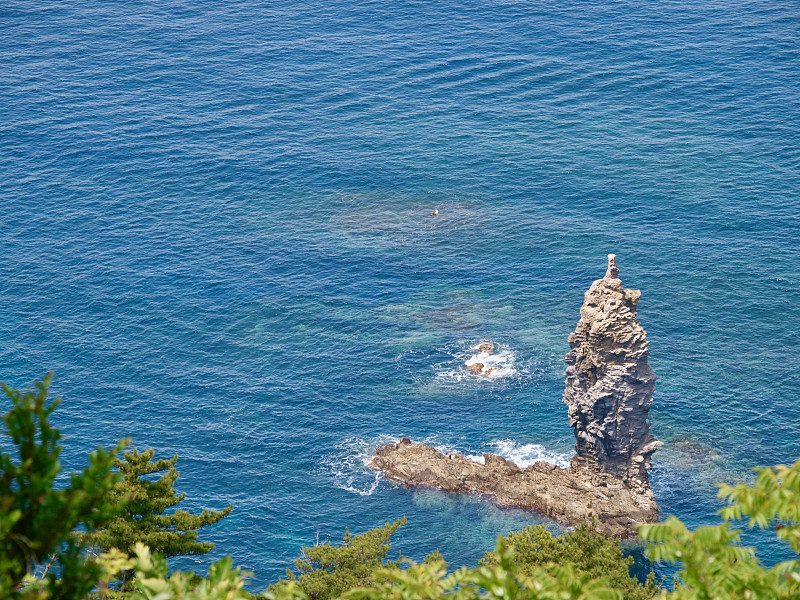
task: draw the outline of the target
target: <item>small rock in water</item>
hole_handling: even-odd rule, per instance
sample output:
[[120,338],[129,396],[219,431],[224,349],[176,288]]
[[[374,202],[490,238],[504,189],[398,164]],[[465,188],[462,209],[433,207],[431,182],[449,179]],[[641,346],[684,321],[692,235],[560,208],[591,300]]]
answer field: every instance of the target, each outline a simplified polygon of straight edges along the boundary
[[483,371],[484,365],[483,363],[474,363],[472,364],[467,364],[466,366],[468,370],[477,375],[484,375]]
[[479,352],[488,354],[490,355],[494,353],[494,344],[491,342],[484,342],[479,345]]

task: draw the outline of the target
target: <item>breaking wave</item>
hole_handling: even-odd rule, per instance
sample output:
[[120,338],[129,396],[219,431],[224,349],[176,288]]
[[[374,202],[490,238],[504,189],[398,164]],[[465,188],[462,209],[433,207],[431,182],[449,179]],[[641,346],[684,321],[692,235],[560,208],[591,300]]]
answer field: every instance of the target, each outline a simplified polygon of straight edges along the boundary
[[462,341],[453,346],[442,349],[453,359],[435,366],[436,378],[440,380],[452,381],[473,380],[480,380],[493,381],[513,378],[525,370],[518,366],[519,359],[518,354],[507,345],[483,341],[479,342],[469,341]]
[[[337,451],[325,457],[322,462],[323,470],[330,474],[336,487],[364,496],[372,495],[378,487],[382,479],[381,471],[369,466],[369,461],[377,449],[388,443],[396,443],[402,438],[394,435],[382,434],[373,438],[349,438],[337,445]],[[565,468],[569,466],[570,455],[549,450],[540,444],[530,443],[523,444],[511,439],[494,440],[469,448],[443,441],[435,436],[424,438],[412,438],[412,442],[428,444],[443,454],[458,453],[470,460],[484,464],[483,452],[497,454],[512,461],[523,469],[541,460]]]
[[[522,468],[530,466],[539,461],[544,461],[566,469],[569,465],[570,454],[560,453],[546,449],[543,445],[532,443],[522,444],[509,438],[490,442],[484,444],[485,452],[499,455],[512,461]],[[484,459],[482,454],[464,454],[468,459],[484,464]]]
[[400,436],[381,435],[374,438],[366,439],[353,437],[345,440],[337,445],[337,451],[323,458],[322,465],[324,470],[331,475],[336,487],[367,497],[375,492],[381,480],[380,471],[369,466],[369,461],[377,449],[385,444],[399,442]]

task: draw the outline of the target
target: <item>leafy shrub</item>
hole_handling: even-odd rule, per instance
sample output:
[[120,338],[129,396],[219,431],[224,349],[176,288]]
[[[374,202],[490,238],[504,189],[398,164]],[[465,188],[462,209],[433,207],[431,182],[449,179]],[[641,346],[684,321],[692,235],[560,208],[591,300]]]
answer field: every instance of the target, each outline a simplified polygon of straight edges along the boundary
[[[594,579],[604,578],[609,588],[619,590],[626,600],[646,600],[653,597],[660,589],[655,580],[655,575],[651,572],[645,585],[630,575],[629,569],[635,559],[623,555],[618,541],[607,537],[596,531],[592,524],[585,523],[559,536],[553,536],[544,525],[529,526],[521,531],[510,533],[505,539],[508,546],[513,547],[516,561],[522,573],[528,575],[537,570],[551,571],[553,567],[569,565],[576,574],[589,576]],[[486,554],[480,564],[495,564],[500,559],[496,551]]]
[[[300,591],[311,600],[325,600],[338,597],[347,590],[372,583],[377,570],[384,566],[383,561],[390,549],[389,540],[398,528],[406,523],[406,519],[402,518],[392,523],[386,523],[383,527],[375,528],[363,534],[352,536],[347,529],[341,546],[332,546],[330,542],[302,548],[302,557],[294,562],[298,575],[287,569],[287,578],[272,585],[267,592],[274,596],[285,597],[288,592]],[[402,558],[389,563],[388,566],[398,567]]]

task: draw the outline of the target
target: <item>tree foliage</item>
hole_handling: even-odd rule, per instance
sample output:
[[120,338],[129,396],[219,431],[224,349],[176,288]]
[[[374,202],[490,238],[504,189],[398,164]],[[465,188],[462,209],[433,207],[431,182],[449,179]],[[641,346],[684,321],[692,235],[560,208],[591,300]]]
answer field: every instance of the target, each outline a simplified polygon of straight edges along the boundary
[[[401,518],[394,522],[371,530],[363,534],[352,536],[347,529],[341,546],[332,546],[330,542],[302,548],[302,557],[294,562],[298,575],[287,569],[287,578],[270,586],[269,593],[278,596],[301,591],[309,600],[325,600],[338,597],[344,592],[353,588],[366,585],[373,582],[376,571],[383,566],[383,561],[390,549],[389,540],[399,527],[406,523],[406,518]],[[402,557],[395,561],[389,562],[387,566],[398,567]]]
[[389,550],[389,538],[406,519],[403,519],[357,536],[346,534],[343,546],[332,546],[328,543],[303,549],[303,557],[295,562],[299,577],[288,571],[288,578],[270,587],[265,597],[275,600],[310,600],[336,598],[347,600],[421,600],[445,598],[452,600],[505,599],[536,600],[622,600],[626,597],[620,587],[631,594],[631,598],[649,598],[658,588],[654,584],[646,588],[628,576],[629,561],[623,557],[617,543],[594,532],[590,526],[582,527],[563,543],[541,527],[531,527],[519,533],[499,538],[496,550],[487,554],[478,568],[470,570],[463,567],[449,574],[446,563],[438,552],[430,554],[422,564],[402,560],[383,562]]
[[467,580],[474,592],[474,598],[492,600],[623,600],[623,595],[621,591],[610,587],[606,577],[597,578],[587,572],[578,570],[575,564],[569,562],[559,565],[550,564],[543,566],[524,565],[514,545],[506,538],[500,537],[491,560],[466,575]]
[[[742,484],[731,486],[724,484],[720,486],[719,496],[728,502],[728,506],[720,512],[724,520],[741,520],[747,517],[749,527],[757,526],[763,529],[774,524],[778,538],[787,541],[796,554],[800,554],[800,459],[790,467],[785,465],[754,469],[758,474],[754,485],[750,486]],[[799,565],[796,560],[782,567],[797,569]]]
[[230,556],[210,565],[207,577],[201,578],[192,573],[176,572],[168,576],[166,559],[152,554],[148,548],[139,542],[134,547],[134,556],[130,557],[116,549],[103,554],[98,562],[105,571],[104,579],[106,583],[113,579],[121,572],[131,571],[135,573],[135,590],[123,595],[126,600],[247,600],[253,596],[243,590],[244,578],[252,575],[238,568],[234,569]]
[[[141,453],[134,449],[124,453],[124,460],[117,459],[114,463],[122,477],[108,494],[109,501],[116,502],[125,499],[125,505],[122,511],[102,528],[81,536],[85,542],[106,552],[114,548],[130,554],[134,552],[137,544],[141,544],[163,557],[204,554],[216,547],[211,543],[197,541],[198,529],[218,522],[232,511],[231,505],[220,511],[203,510],[199,515],[179,509],[169,514],[164,513],[185,499],[185,493],[178,494],[173,486],[179,475],[175,468],[178,455],[170,459],[153,460],[155,450],[149,449]],[[126,590],[133,575],[133,570],[124,571],[123,579]],[[158,473],[163,474],[153,481],[146,476]]]
[[[636,578],[631,576],[629,570],[634,561],[632,557],[626,557],[620,548],[619,542],[600,533],[590,523],[585,523],[559,536],[553,536],[544,525],[530,526],[518,532],[511,532],[504,540],[506,545],[514,549],[515,558],[521,573],[529,575],[536,571],[551,571],[555,568],[570,565],[575,573],[595,579],[605,578],[608,586],[621,592],[625,600],[645,600],[653,597],[659,589],[652,571],[646,584],[642,585]],[[497,563],[501,556],[495,551],[486,554],[480,563],[485,565]]]
[[[48,400],[48,390],[52,377],[48,375],[40,382],[35,382],[35,389],[24,392],[1,385],[12,407],[3,415],[4,430],[0,434],[0,598],[47,596],[52,599],[72,599],[85,597],[98,581],[102,570],[85,555],[82,543],[71,534],[78,526],[90,531],[102,526],[121,510],[121,498],[111,500],[109,494],[117,478],[112,469],[116,454],[125,444],[111,450],[99,449],[89,456],[89,466],[79,473],[72,473],[65,485],[55,486],[60,469],[60,432],[49,423],[50,416],[61,400]],[[46,561],[51,567],[36,589],[21,586],[35,568]],[[9,440],[11,449],[7,452],[2,449]]]
[[800,552],[800,459],[792,467],[782,466],[755,469],[758,475],[753,485],[720,486],[719,496],[728,502],[721,512],[723,524],[701,527],[691,531],[675,517],[668,518],[665,522],[640,526],[639,535],[650,543],[648,554],[652,560],[681,563],[673,594],[662,594],[675,600],[742,599],[750,600],[784,598],[800,598],[800,561],[794,559],[782,562],[769,569],[764,567],[757,558],[755,548],[740,545],[740,531],[732,528],[730,521],[748,520],[748,526],[764,528],[774,526],[778,538],[786,541],[796,555]]
[[[572,565],[537,567],[524,574],[514,549],[505,538],[500,538],[492,560],[471,571],[463,567],[451,574],[447,574],[447,566],[438,553],[432,554],[421,565],[407,560],[408,568],[401,568],[395,563],[374,569],[369,583],[345,591],[340,597],[344,600],[595,600],[622,600],[622,592],[608,587],[605,579],[595,579],[587,574],[577,572]],[[288,585],[271,591],[268,597],[272,600],[307,600],[308,596],[295,580]]]
[[[163,557],[204,554],[216,547],[211,543],[197,541],[198,529],[217,522],[230,513],[232,505],[220,511],[203,510],[199,515],[180,510],[166,515],[164,511],[178,504],[185,498],[185,493],[178,494],[172,486],[179,475],[174,466],[178,458],[152,460],[154,453],[153,448],[140,453],[136,450],[125,452],[124,459],[114,461],[122,478],[109,493],[110,500],[127,499],[124,509],[103,528],[85,535],[84,540],[105,551],[115,548],[131,553],[139,542]],[[142,476],[164,472],[155,482]]]

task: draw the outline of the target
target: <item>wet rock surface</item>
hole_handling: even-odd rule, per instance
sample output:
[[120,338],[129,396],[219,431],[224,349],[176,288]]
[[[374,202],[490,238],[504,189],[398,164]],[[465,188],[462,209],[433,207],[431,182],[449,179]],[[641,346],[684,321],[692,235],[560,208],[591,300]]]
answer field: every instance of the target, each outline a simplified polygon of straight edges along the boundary
[[494,354],[494,344],[491,342],[484,342],[479,345],[478,350],[483,353],[490,354],[488,355]]
[[370,464],[382,470],[389,478],[406,484],[438,487],[449,491],[488,494],[499,504],[532,509],[568,525],[594,519],[599,529],[610,536],[625,537],[634,534],[636,524],[658,519],[658,508],[649,483],[650,456],[662,443],[649,434],[647,419],[655,383],[655,374],[647,363],[648,351],[646,335],[636,317],[636,307],[641,292],[622,288],[615,255],[609,255],[606,276],[594,282],[586,293],[576,330],[568,337],[571,348],[566,358],[564,401],[568,408],[569,421],[575,432],[577,452],[567,469],[541,461],[524,468],[498,455],[484,454],[484,464],[470,460],[459,454],[442,454],[431,446],[413,443],[406,438],[377,450]]
[[468,364],[466,366],[467,370],[468,370],[474,374],[479,375],[483,375],[484,364],[479,362]]

